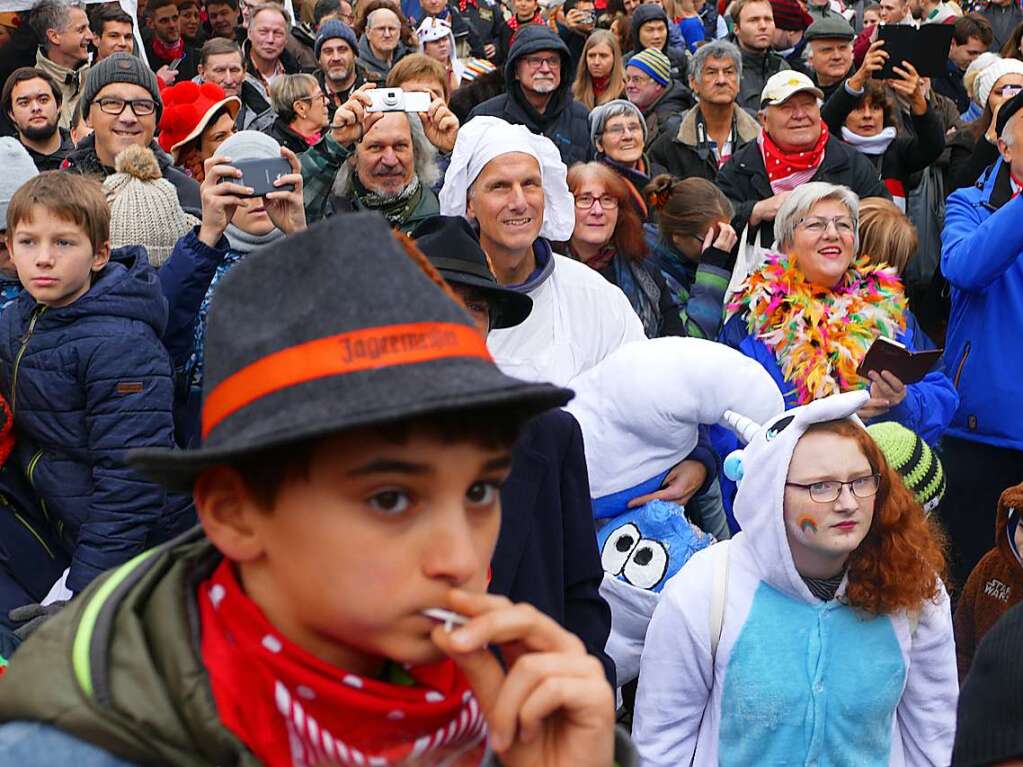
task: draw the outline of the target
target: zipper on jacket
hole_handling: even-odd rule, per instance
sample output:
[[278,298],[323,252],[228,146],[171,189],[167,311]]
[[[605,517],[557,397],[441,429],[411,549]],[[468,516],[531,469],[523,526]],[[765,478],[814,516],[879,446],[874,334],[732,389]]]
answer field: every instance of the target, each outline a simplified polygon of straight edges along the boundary
[[20,347],[15,359],[13,367],[11,385],[11,412],[13,417],[16,410],[17,388],[17,381],[20,363],[30,341],[39,317],[45,312],[46,306],[41,306],[34,310],[25,335],[22,339]]
[[51,559],[56,559],[52,549],[46,543],[36,530],[32,526],[19,512],[14,509],[4,496],[0,495],[0,503],[7,507],[16,519],[37,541],[46,552]]
[[969,356],[970,355],[972,342],[968,341],[965,345],[963,354],[957,367],[953,380],[954,387],[958,390],[960,379]]
[[[29,461],[26,471],[26,476],[31,486],[35,489],[34,478],[34,473],[38,464],[43,456],[44,452],[41,448],[32,457]],[[52,522],[44,499],[39,498],[40,507],[46,520]]]

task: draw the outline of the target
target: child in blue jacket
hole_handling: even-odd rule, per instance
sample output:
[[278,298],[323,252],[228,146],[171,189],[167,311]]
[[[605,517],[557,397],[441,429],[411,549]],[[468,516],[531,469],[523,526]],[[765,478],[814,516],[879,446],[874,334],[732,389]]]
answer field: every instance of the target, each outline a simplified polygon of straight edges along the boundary
[[109,211],[101,186],[92,179],[54,171],[43,173],[23,185],[12,197],[7,218],[7,246],[26,292],[3,312],[0,324],[0,384],[13,412],[17,439],[12,461],[33,487],[42,508],[41,522],[58,540],[71,562],[62,580],[67,592],[78,593],[103,571],[120,564],[194,523],[194,516],[184,496],[173,496],[125,464],[124,455],[129,448],[173,446],[173,387],[169,360],[160,339],[168,314],[157,279],[141,246],[111,251],[109,244]]

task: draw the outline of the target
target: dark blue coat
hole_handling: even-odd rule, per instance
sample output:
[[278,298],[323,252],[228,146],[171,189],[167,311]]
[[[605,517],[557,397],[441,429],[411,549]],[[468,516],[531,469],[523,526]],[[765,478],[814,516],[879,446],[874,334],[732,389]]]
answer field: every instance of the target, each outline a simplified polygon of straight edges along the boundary
[[545,413],[526,424],[514,450],[512,471],[502,490],[502,520],[499,538],[492,560],[491,592],[508,596],[512,601],[530,603],[579,637],[590,653],[600,660],[612,685],[615,680],[614,664],[604,651],[611,624],[610,608],[598,592],[604,574],[597,548],[581,429],[573,416],[559,409]]
[[17,445],[11,461],[28,477],[45,508],[45,513],[72,557],[68,588],[79,593],[98,573],[119,564],[195,522],[189,503],[180,496],[168,496],[162,487],[147,480],[124,462],[127,449],[173,446],[171,362],[160,340],[168,315],[157,277],[140,246],[116,250],[111,262],[96,276],[88,292],[68,306],[58,308],[39,306],[27,291],[4,311],[0,320],[0,383],[15,415]]

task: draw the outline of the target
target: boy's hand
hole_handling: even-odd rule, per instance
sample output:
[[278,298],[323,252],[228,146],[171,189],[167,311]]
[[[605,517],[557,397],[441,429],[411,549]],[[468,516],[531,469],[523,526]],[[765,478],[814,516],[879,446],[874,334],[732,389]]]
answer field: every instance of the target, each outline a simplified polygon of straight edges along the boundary
[[[513,604],[504,597],[453,590],[446,606],[472,619],[468,623],[449,634],[442,625],[433,629],[432,638],[436,645],[451,657],[468,678],[487,721],[491,746],[505,767],[611,767],[614,758],[615,700],[600,663],[586,652],[583,642],[529,604]],[[487,649],[489,645],[498,645],[509,669],[505,672],[495,656]]]
[[230,165],[231,158],[217,155],[204,161],[205,178],[200,187],[202,210],[202,220],[198,236],[199,240],[211,248],[215,247],[232,219],[239,202],[239,195],[246,196],[253,192],[252,188],[227,180],[244,176],[240,170]]
[[294,189],[290,191],[284,190],[271,192],[264,196],[265,207],[268,215],[277,228],[289,235],[306,228],[306,219],[303,200],[303,181],[300,164],[296,155],[289,148],[281,147],[281,156],[289,161],[292,172],[279,178],[274,182],[274,186],[278,187],[288,184],[294,185]]

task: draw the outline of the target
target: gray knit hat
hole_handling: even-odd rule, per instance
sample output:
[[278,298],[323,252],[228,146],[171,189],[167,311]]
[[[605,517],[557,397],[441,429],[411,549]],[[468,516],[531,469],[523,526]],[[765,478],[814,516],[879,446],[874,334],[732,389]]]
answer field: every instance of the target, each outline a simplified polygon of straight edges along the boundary
[[0,141],[0,167],[3,171],[0,175],[0,231],[7,231],[7,213],[12,196],[24,183],[38,174],[38,170],[24,146],[17,139],[10,137],[2,137]]
[[112,248],[141,244],[146,250],[150,264],[156,269],[169,258],[178,239],[200,223],[198,219],[182,210],[174,186],[164,179],[153,151],[147,147],[129,146],[118,154],[115,160],[115,171],[102,182],[111,209],[110,242]]
[[243,160],[280,158],[281,145],[272,137],[262,132],[251,130],[245,130],[237,133],[225,140],[217,149],[219,155],[231,158],[232,161]]
[[355,34],[351,27],[339,20],[335,19],[330,19],[322,24],[317,33],[314,46],[314,53],[317,59],[319,58],[322,46],[328,39],[338,38],[344,40],[349,46],[354,54],[358,55],[358,42]]
[[647,139],[648,127],[640,109],[631,102],[624,99],[615,99],[593,109],[589,114],[591,144],[595,147],[597,139],[603,134],[607,122],[611,117],[631,113],[637,117],[642,127],[644,146]]
[[156,118],[159,122],[163,106],[156,75],[138,57],[128,53],[115,53],[92,66],[87,74],[81,98],[83,117],[88,117],[91,105],[97,94],[106,86],[115,83],[125,83],[137,85],[147,90],[156,103]]

